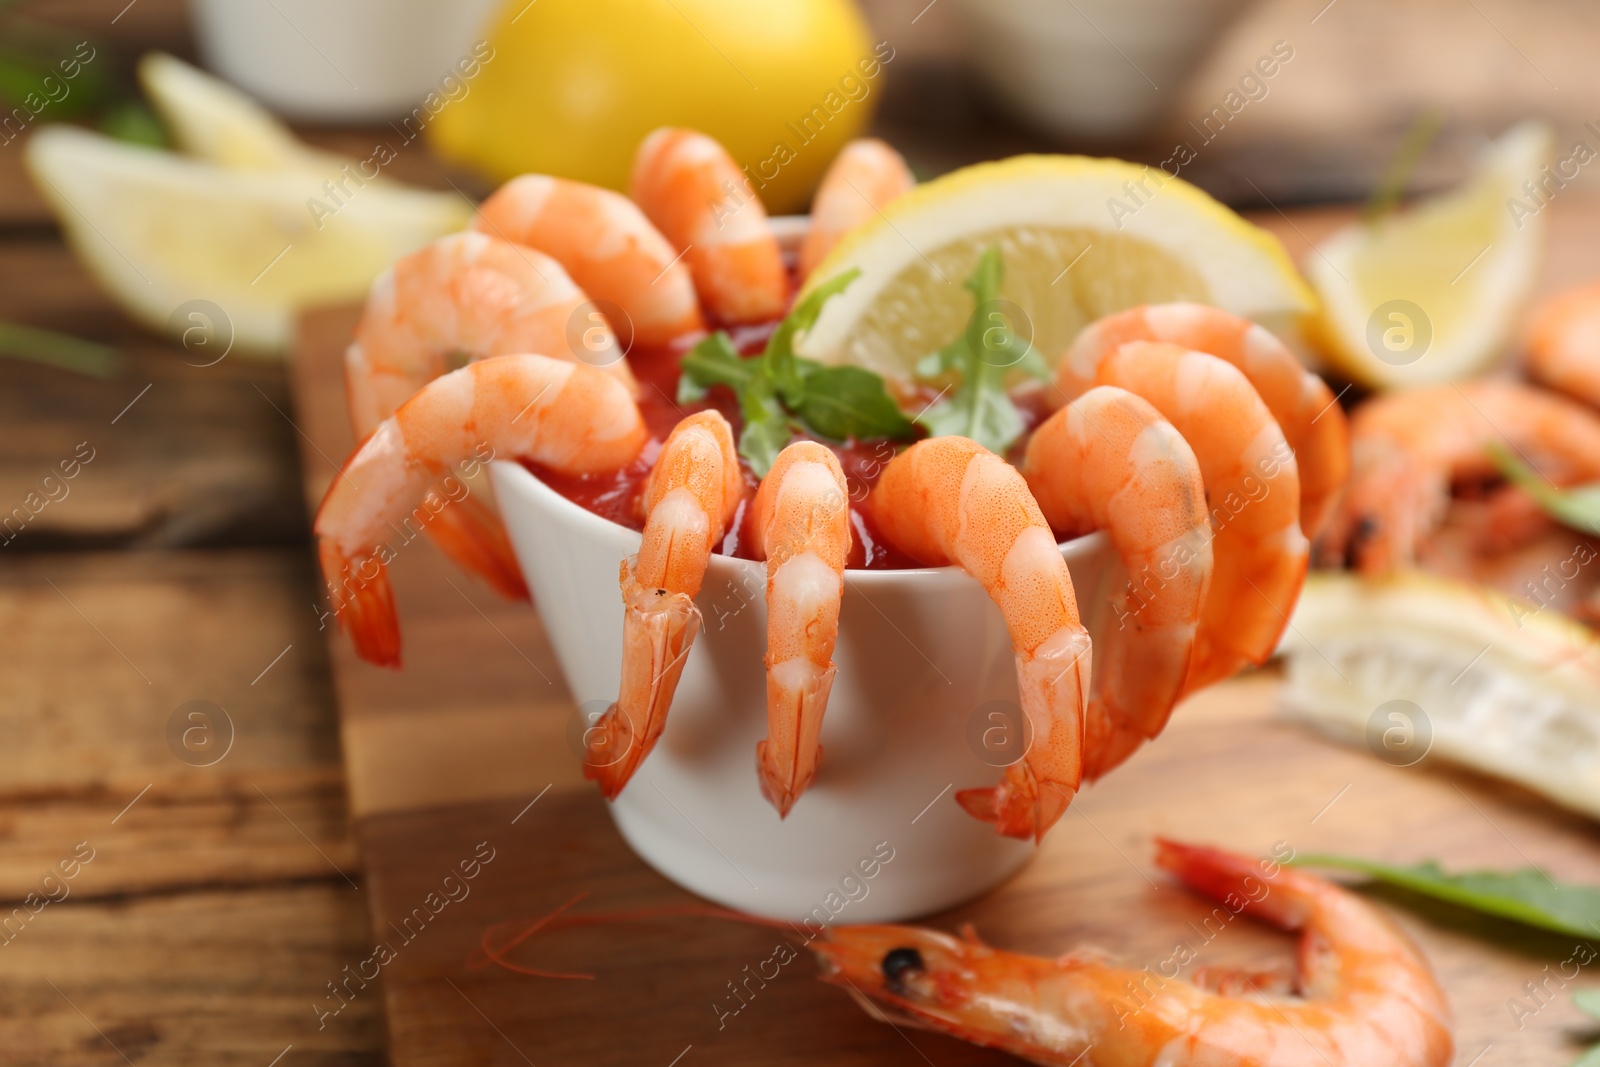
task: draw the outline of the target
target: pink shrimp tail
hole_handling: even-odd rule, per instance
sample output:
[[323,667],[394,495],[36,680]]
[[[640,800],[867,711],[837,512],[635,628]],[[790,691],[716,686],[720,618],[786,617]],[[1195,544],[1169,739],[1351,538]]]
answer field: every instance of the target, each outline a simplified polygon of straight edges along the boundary
[[426,529],[434,544],[458,567],[481,578],[505,599],[526,602],[531,598],[503,525],[497,514],[474,496],[469,495],[448,505],[434,515]]
[[626,604],[623,657],[619,698],[586,733],[585,778],[597,782],[607,800],[617,797],[660,737],[689,650],[700,627],[700,614],[689,595],[639,587],[632,574],[633,558],[622,564],[621,576]]
[[382,560],[372,553],[355,559],[348,557],[328,538],[319,538],[318,548],[320,564],[339,626],[348,633],[359,657],[375,665],[397,669],[401,667],[399,626],[392,591]]
[[[994,787],[966,789],[956,793],[956,800],[974,817],[994,824],[998,834],[1039,842],[1069,807],[1081,783],[1086,724],[1086,699],[1090,686],[1089,638],[1085,632],[1068,633],[1024,659],[1020,657],[1017,667],[1022,708],[1032,731],[1025,754],[1008,768],[1000,783]],[[1041,778],[1036,769],[1051,768],[1054,777]]]
[[757,744],[757,760],[762,794],[777,810],[781,818],[785,818],[797,800],[814,782],[822,757],[822,747],[816,741],[831,690],[836,668],[830,667],[813,677],[798,691],[775,693],[779,686],[770,676],[768,681],[769,705],[780,699],[790,705],[780,710],[779,721],[798,724],[799,736],[764,739]]

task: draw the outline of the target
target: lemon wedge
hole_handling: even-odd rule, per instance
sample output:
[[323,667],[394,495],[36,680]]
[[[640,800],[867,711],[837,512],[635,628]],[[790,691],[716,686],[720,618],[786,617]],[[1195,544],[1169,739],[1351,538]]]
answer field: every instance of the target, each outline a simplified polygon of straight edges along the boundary
[[229,168],[279,168],[306,167],[332,176],[349,160],[310,148],[298,140],[287,126],[256,101],[234,87],[170,55],[153,51],[141,57],[137,69],[139,82],[181,153]]
[[137,320],[182,336],[193,321],[184,310],[201,304],[204,321],[247,350],[282,351],[290,341],[296,311],[305,306],[361,298],[374,278],[400,256],[468,224],[473,207],[460,197],[371,182],[331,205],[320,172],[304,169],[233,169],[111,139],[74,127],[48,126],[33,134],[26,147],[26,163],[41,193],[53,207],[76,254],[96,278]]
[[1483,588],[1413,571],[1374,581],[1345,574],[1313,574],[1307,580],[1283,645],[1289,660],[1281,704],[1286,713],[1342,739],[1361,744],[1392,765],[1407,766],[1433,755],[1517,782],[1575,810],[1600,818],[1600,639],[1563,615]]
[[1554,140],[1548,127],[1526,122],[1511,129],[1488,147],[1472,177],[1460,188],[1425,201],[1404,213],[1346,227],[1324,243],[1307,263],[1308,274],[1323,304],[1311,334],[1331,366],[1361,384],[1376,388],[1413,387],[1463,379],[1480,373],[1505,351],[1534,281],[1544,224],[1541,200],[1529,196],[1523,183],[1539,180]]
[[1068,156],[1025,156],[966,167],[916,187],[845,238],[810,276],[808,289],[853,267],[862,274],[844,293],[830,301],[802,344],[803,353],[826,362],[850,362],[886,376],[907,377],[916,361],[960,333],[972,311],[971,296],[961,285],[987,247],[999,246],[1005,267],[1001,296],[1011,325],[1053,363],[1083,326],[1106,314],[1141,303],[1186,300],[1212,304],[1263,323],[1276,331],[1288,331],[1313,309],[1313,297],[1275,237],[1252,225],[1195,187],[1156,169],[1115,160]]

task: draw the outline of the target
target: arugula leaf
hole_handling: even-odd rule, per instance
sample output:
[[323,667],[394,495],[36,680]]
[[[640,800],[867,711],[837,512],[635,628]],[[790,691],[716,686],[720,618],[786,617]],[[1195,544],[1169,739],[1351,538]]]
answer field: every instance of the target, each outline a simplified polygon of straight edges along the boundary
[[930,406],[917,420],[934,436],[965,435],[1001,455],[1024,433],[1026,423],[1005,389],[1005,379],[1013,368],[1039,379],[1049,378],[1049,367],[1031,344],[1017,336],[1004,309],[998,306],[1003,269],[999,247],[991,247],[984,252],[964,285],[974,297],[974,308],[961,335],[944,347],[918,361],[914,371],[924,380],[954,374],[960,378],[947,397]]
[[1600,534],[1600,482],[1563,490],[1556,488],[1503,444],[1493,441],[1489,447],[1490,456],[1502,474],[1515,485],[1527,492],[1544,511],[1557,521],[1581,531]]
[[1351,857],[1320,854],[1295,858],[1293,865],[1337,868],[1359,872],[1382,882],[1487,914],[1549,931],[1583,937],[1600,936],[1600,887],[1556,884],[1538,868],[1524,868],[1508,872],[1482,871],[1449,874],[1433,861],[1409,867],[1389,865]]
[[99,378],[112,378],[120,371],[121,359],[115,349],[57,332],[0,321],[0,356],[28,360]]
[[826,301],[844,290],[860,273],[853,269],[826,282],[800,301],[774,330],[760,356],[741,357],[727,334],[720,331],[702,340],[683,357],[677,394],[679,404],[702,401],[712,386],[727,386],[738,400],[743,421],[738,448],[755,473],[763,478],[798,427],[832,440],[889,438],[904,439],[914,435],[914,425],[900,412],[878,375],[856,367],[829,367],[795,354],[794,339],[814,325]]
[[816,367],[805,376],[804,394],[795,410],[800,419],[816,433],[832,440],[885,438],[901,439],[911,435],[915,428],[884,389],[882,379],[870,372],[855,366]]

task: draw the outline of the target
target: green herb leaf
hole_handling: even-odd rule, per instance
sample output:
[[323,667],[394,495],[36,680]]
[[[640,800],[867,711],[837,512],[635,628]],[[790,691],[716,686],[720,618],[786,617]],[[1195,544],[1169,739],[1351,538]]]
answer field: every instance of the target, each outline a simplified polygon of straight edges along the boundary
[[1559,885],[1537,868],[1525,868],[1509,872],[1482,871],[1448,874],[1435,861],[1409,867],[1395,866],[1350,857],[1317,854],[1294,859],[1294,866],[1330,867],[1355,871],[1392,885],[1487,914],[1553,932],[1583,937],[1600,936],[1600,887]]
[[1600,1044],[1592,1047],[1569,1066],[1571,1067],[1600,1067]]
[[1376,223],[1392,212],[1400,201],[1415,169],[1442,126],[1444,117],[1442,109],[1430,107],[1419,115],[1407,132],[1401,144],[1387,165],[1362,211],[1363,221],[1369,225]]
[[113,378],[120,370],[120,357],[113,348],[52,331],[0,322],[0,356],[23,359],[98,378]]
[[1509,448],[1498,442],[1492,442],[1489,448],[1491,457],[1502,474],[1511,482],[1528,493],[1544,511],[1559,522],[1584,532],[1600,534],[1600,482],[1564,490],[1554,487],[1540,474],[1517,457]]
[[760,356],[741,357],[726,334],[720,331],[699,342],[682,360],[677,399],[679,403],[699,402],[712,386],[723,385],[735,393],[744,423],[739,440],[739,452],[757,475],[763,478],[798,426],[831,440],[892,438],[903,439],[913,435],[914,427],[897,408],[879,376],[858,367],[828,367],[794,353],[794,339],[814,325],[826,301],[846,288],[860,272],[853,269],[826,282],[800,301],[776,328]]
[[897,440],[909,437],[914,433],[914,427],[887,393],[880,377],[859,367],[849,366],[817,367],[805,377],[803,397],[794,412],[809,428],[821,436],[832,440],[885,438]]
[[1578,991],[1573,994],[1573,999],[1575,1006],[1596,1019],[1600,1019],[1600,989],[1586,989]]
[[1024,431],[1027,424],[1005,389],[1006,378],[1014,368],[1040,380],[1049,378],[1049,368],[1040,354],[1026,341],[1018,337],[1003,308],[996,307],[1004,268],[998,246],[983,252],[965,285],[974,296],[974,308],[961,335],[943,348],[918,361],[914,372],[923,379],[935,379],[951,373],[959,377],[947,396],[926,409],[918,420],[933,436],[956,435],[967,436],[1002,456]]

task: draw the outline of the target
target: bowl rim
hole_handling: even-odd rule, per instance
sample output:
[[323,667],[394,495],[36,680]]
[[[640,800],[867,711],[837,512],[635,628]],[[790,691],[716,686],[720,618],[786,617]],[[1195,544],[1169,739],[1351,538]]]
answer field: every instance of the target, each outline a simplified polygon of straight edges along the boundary
[[[575,527],[580,535],[622,533],[630,542],[642,538],[641,532],[602,516],[569,499],[551,487],[519,461],[498,459],[490,463],[496,474],[496,491],[508,490],[525,494],[542,509],[553,512]],[[884,586],[904,581],[926,582],[971,581],[970,575],[957,564],[935,567],[891,568],[846,568],[843,572],[851,585]],[[1095,555],[1106,546],[1109,537],[1104,530],[1059,542],[1058,547],[1069,561]],[[712,559],[753,572],[765,573],[765,562],[726,555],[714,551]]]

